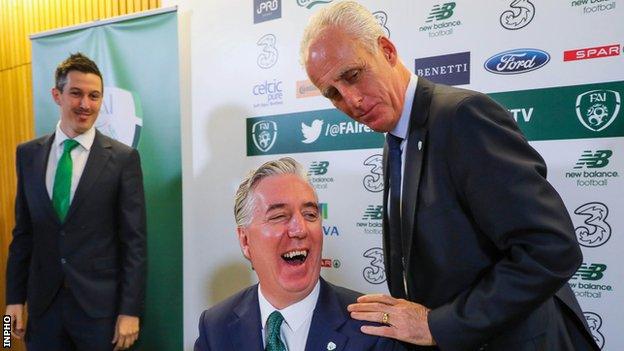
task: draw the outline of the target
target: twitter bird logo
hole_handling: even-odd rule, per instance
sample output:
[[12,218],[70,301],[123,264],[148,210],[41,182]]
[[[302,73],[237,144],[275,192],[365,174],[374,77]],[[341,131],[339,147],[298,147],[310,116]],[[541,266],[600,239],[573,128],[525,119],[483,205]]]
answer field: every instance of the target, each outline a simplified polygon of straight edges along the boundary
[[315,142],[319,137],[322,130],[323,120],[315,119],[310,126],[309,126],[302,122],[301,125],[301,129],[304,139],[302,142],[308,144]]

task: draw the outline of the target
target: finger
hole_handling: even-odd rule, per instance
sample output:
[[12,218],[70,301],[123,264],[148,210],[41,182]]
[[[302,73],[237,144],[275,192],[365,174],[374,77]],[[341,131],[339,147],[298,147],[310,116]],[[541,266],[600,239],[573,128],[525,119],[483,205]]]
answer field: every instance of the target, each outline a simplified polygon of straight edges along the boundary
[[130,345],[129,340],[129,336],[125,336],[124,338],[123,336],[122,349],[126,350],[124,349],[127,349]]
[[398,301],[398,300],[388,295],[384,294],[367,294],[369,295],[365,295],[358,297],[357,302],[360,303],[369,303],[376,302],[385,304],[390,305],[395,305]]
[[118,343],[119,336],[119,332],[117,328],[117,326],[115,329],[113,338],[111,343],[117,345]]
[[365,321],[380,323],[382,322],[384,313],[382,312],[351,312],[351,318],[358,320]]
[[391,305],[375,302],[371,302],[369,303],[356,303],[349,305],[348,305],[347,309],[349,312],[358,311],[364,312],[369,311],[387,311],[390,307]]
[[396,338],[396,329],[392,327],[384,326],[362,326],[360,329],[362,333],[366,334],[379,336],[392,338]]

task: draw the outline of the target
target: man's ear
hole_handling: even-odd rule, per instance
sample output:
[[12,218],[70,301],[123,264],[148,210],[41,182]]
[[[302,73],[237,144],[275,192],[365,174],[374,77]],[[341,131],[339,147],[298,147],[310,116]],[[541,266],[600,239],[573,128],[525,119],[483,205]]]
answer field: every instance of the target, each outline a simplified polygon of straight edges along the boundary
[[378,39],[378,45],[383,54],[385,59],[393,66],[397,63],[398,59],[397,49],[394,45],[388,38],[384,36],[380,36]]
[[55,87],[54,86],[51,90],[51,94],[56,104],[60,106],[61,104],[61,100],[60,102],[62,92]]
[[240,226],[238,227],[237,228],[237,234],[239,242],[240,247],[243,254],[248,260],[252,260],[250,258],[249,240],[248,236],[248,232],[245,227]]

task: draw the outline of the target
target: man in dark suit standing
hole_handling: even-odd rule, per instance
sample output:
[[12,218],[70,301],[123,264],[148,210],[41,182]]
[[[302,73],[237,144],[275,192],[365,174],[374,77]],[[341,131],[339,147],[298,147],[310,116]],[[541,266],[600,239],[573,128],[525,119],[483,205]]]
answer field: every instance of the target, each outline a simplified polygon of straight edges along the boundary
[[200,318],[198,339],[195,344],[195,351],[263,350],[272,351],[304,351],[333,350],[337,351],[404,350],[398,342],[390,339],[362,334],[360,328],[364,323],[350,318],[346,309],[348,304],[353,303],[360,294],[328,283],[320,277],[323,236],[317,196],[313,188],[308,182],[305,169],[292,158],[282,158],[264,164],[249,174],[241,183],[236,193],[234,209],[239,243],[243,254],[250,262],[258,277],[259,283],[241,291],[203,313]]
[[485,95],[476,92],[434,84],[409,72],[398,56],[397,50],[368,10],[354,2],[339,2],[326,7],[312,17],[304,35],[301,48],[302,61],[311,80],[334,105],[355,120],[379,132],[388,132],[384,152],[384,249],[389,288],[392,296],[370,295],[361,297],[348,309],[354,319],[386,322],[384,327],[362,327],[364,333],[392,337],[414,345],[432,346],[443,350],[597,350],[596,346],[586,326],[585,319],[567,282],[583,260],[571,221],[560,197],[547,181],[544,161],[526,141],[508,112]]
[[[101,134],[94,127],[102,102],[103,92],[102,76],[96,64],[81,53],[73,54],[57,67],[52,97],[60,108],[60,120],[54,133],[19,145],[17,149],[17,171],[18,179],[15,209],[16,221],[7,266],[7,314],[13,318],[12,333],[17,339],[25,335],[28,351],[127,349],[138,338],[139,317],[143,309],[146,273],[146,225],[144,195],[139,155],[136,150]],[[28,305],[28,324],[24,330],[24,303]]]

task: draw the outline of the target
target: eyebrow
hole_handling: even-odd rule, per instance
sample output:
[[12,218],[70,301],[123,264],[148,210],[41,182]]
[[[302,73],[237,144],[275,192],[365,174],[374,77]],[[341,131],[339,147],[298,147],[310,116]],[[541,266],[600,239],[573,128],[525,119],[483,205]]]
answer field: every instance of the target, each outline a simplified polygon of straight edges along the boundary
[[[277,203],[269,206],[266,211],[267,213],[273,210],[285,208],[287,205],[284,203]],[[318,204],[315,202],[310,201],[303,204],[303,207],[306,208],[310,208],[310,207],[315,209],[318,210]]]

